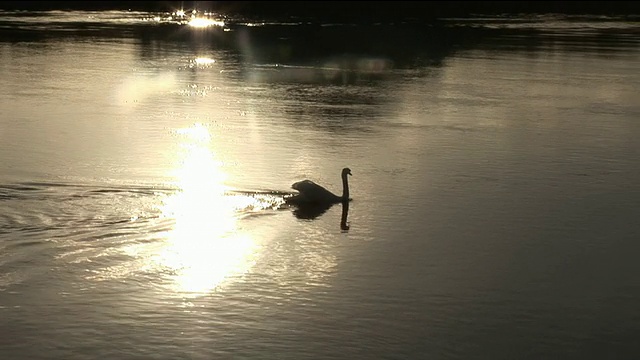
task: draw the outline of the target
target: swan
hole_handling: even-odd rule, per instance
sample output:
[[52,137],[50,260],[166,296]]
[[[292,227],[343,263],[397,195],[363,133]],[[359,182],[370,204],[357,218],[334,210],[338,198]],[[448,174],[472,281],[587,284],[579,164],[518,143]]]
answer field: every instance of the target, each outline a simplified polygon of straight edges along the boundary
[[292,184],[292,188],[298,191],[300,193],[284,199],[287,204],[331,204],[341,202],[349,201],[349,192],[347,176],[352,176],[350,168],[343,168],[341,174],[343,186],[343,190],[342,197],[334,194],[325,188],[317,184],[310,180],[304,180]]

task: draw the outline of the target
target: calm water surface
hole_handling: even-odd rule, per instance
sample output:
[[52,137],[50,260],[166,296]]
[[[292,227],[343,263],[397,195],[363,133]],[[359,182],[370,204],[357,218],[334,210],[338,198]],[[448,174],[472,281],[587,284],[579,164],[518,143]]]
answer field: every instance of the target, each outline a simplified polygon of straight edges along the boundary
[[[363,25],[283,22],[257,23],[237,18],[205,29],[178,24],[162,15],[130,12],[82,13],[2,13],[0,24],[0,358],[5,359],[352,358],[569,359],[638,358],[640,326],[640,244],[640,165],[640,25],[628,19],[546,16],[527,18],[448,19],[436,24],[391,24]],[[342,167],[352,168],[350,207],[338,205],[312,213],[282,205],[291,183],[307,177],[340,194]],[[347,216],[349,230],[341,229],[342,216]]]

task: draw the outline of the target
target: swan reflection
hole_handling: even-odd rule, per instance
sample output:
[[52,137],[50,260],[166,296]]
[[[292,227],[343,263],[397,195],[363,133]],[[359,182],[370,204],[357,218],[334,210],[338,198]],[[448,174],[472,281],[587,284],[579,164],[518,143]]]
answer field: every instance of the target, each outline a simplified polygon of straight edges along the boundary
[[312,220],[320,216],[326,212],[330,208],[335,204],[331,203],[319,203],[321,204],[313,203],[306,204],[298,204],[293,211],[294,216],[299,219],[308,220]]
[[343,201],[342,204],[342,210],[341,221],[340,226],[342,231],[348,231],[350,227],[348,220],[349,205],[349,201]]
[[[334,205],[333,203],[327,203],[321,204],[314,203],[310,204],[300,204],[296,205],[293,211],[294,216],[299,219],[306,220],[313,220],[324,214],[324,213]],[[349,203],[350,202],[346,201],[341,202],[342,206],[342,210],[340,226],[341,230],[349,230],[348,216],[349,208]]]

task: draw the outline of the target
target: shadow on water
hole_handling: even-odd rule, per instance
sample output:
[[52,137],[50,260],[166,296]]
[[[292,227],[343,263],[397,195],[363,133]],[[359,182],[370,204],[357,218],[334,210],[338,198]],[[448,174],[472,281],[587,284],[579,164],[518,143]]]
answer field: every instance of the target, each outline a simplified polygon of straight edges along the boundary
[[[331,23],[315,21],[305,22],[288,19],[270,22],[250,21],[242,18],[230,19],[225,26],[200,29],[173,24],[94,22],[33,22],[18,20],[0,21],[0,42],[40,41],[55,46],[60,40],[95,41],[104,38],[133,38],[136,54],[142,60],[184,58],[185,64],[176,63],[173,70],[185,71],[193,84],[208,86],[223,84],[243,84],[243,94],[252,99],[268,101],[277,97],[284,121],[290,121],[292,126],[319,129],[332,134],[349,134],[374,131],[376,123],[401,104],[397,90],[409,79],[424,78],[428,80],[441,76],[448,59],[461,52],[478,49],[489,52],[525,51],[533,57],[553,51],[595,52],[604,56],[611,56],[637,46],[637,26],[627,18],[565,17],[494,16],[489,18],[463,19],[442,19],[427,21],[382,21],[378,23]],[[216,60],[215,65],[202,68],[190,66],[186,63],[203,54]],[[583,46],[587,39],[590,47]]]
[[[399,104],[396,90],[408,79],[439,77],[442,73],[442,65],[458,53],[476,49],[487,51],[525,51],[534,56],[549,50],[596,51],[608,56],[617,51],[623,52],[631,46],[636,46],[635,37],[629,37],[629,25],[605,27],[594,18],[517,18],[498,17],[489,19],[455,19],[418,23],[342,24],[294,23],[250,24],[242,21],[230,22],[225,28],[193,29],[188,27],[166,26],[153,29],[137,27],[138,55],[144,59],[155,59],[165,54],[208,54],[225,57],[225,69],[217,65],[210,68],[191,68],[194,83],[212,71],[219,71],[219,78],[229,79],[231,83],[240,81],[257,89],[251,96],[259,100],[277,98],[285,119],[291,120],[294,126],[305,126],[322,129],[330,133],[347,133],[371,131],[374,119],[383,119],[385,114]],[[578,45],[586,39],[593,45],[589,50]]]

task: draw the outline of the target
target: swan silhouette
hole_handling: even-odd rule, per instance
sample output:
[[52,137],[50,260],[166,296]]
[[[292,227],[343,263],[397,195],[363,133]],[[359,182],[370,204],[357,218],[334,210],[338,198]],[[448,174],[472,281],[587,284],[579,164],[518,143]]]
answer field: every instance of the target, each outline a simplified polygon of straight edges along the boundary
[[317,184],[310,180],[304,180],[293,184],[291,187],[300,193],[284,198],[286,203],[294,205],[329,205],[341,202],[347,202],[351,200],[349,197],[349,190],[347,176],[352,174],[350,168],[344,168],[341,174],[343,186],[343,190],[342,197],[334,194],[325,188]]

